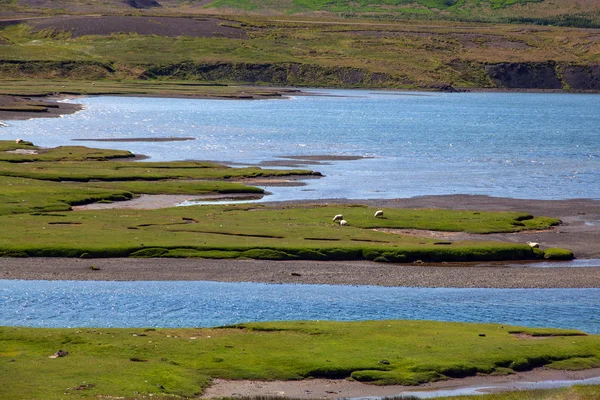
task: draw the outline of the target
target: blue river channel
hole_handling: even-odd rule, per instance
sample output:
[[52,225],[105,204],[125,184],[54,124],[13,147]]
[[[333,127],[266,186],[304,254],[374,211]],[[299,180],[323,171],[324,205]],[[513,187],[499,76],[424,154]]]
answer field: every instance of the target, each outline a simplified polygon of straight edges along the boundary
[[199,281],[149,281],[123,282],[101,281],[44,281],[0,280],[0,325],[42,327],[210,327],[252,321],[297,320],[339,320],[346,321],[396,319],[455,321],[468,322],[489,322],[523,326],[573,328],[592,333],[600,333],[600,289],[495,289],[419,288],[325,285],[307,285],[209,282]]

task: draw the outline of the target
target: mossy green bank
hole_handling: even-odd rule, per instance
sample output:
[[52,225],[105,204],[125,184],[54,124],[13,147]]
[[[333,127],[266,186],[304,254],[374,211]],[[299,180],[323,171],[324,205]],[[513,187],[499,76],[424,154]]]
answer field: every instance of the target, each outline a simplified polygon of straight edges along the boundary
[[[383,218],[374,216],[376,209],[364,206],[341,205],[269,206],[258,204],[180,207],[152,210],[105,209],[72,211],[73,206],[99,202],[125,201],[141,195],[158,194],[183,194],[191,196],[209,194],[241,194],[262,196],[265,190],[245,184],[256,178],[283,177],[314,177],[317,173],[307,170],[264,170],[256,167],[234,168],[207,162],[136,162],[115,160],[134,156],[129,152],[66,146],[53,149],[41,149],[27,142],[21,143],[0,141],[0,182],[4,189],[0,196],[0,256],[93,257],[175,257],[336,260],[370,260],[384,262],[505,260],[541,258],[545,253],[526,244],[479,241],[442,241],[417,235],[405,235],[393,229],[408,229],[465,232],[480,234],[545,229],[561,223],[558,219],[517,212],[489,212],[424,209],[385,209]],[[546,254],[547,258],[568,258],[573,256],[568,250],[554,249]],[[342,213],[348,222],[347,227],[331,220],[333,216]]]
[[[213,378],[229,379],[296,380],[314,377],[343,379],[348,378],[379,385],[397,384],[414,385],[425,382],[483,374],[505,374],[537,367],[581,369],[600,364],[600,337],[579,332],[550,329],[533,329],[496,325],[416,321],[300,322],[252,323],[213,329],[44,329],[9,327],[0,328],[0,396],[4,399],[49,399],[90,397],[105,396],[127,396],[157,394],[190,397],[200,394]],[[59,350],[68,352],[67,356],[55,359],[47,358]],[[531,340],[534,334],[539,335],[537,340]]]

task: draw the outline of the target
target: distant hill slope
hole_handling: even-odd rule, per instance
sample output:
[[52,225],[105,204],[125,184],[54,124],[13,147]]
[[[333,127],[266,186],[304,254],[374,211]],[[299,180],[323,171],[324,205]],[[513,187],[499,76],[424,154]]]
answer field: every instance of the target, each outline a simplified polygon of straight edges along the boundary
[[585,27],[600,27],[600,0],[357,0],[0,0],[0,13],[4,11],[15,11],[64,13],[107,12],[115,13],[144,12],[163,14],[217,13],[240,14],[250,13],[272,15],[276,14],[291,15],[297,14],[332,15],[349,18],[362,17],[393,19],[448,20],[506,23],[531,23],[545,25]]
[[[362,16],[385,18],[436,19],[470,21],[533,23],[548,25],[555,25],[589,27],[600,27],[600,0],[433,0],[270,0],[213,0],[208,2],[203,0],[207,7],[217,9],[227,9],[257,13],[280,12],[285,14],[327,12],[347,17]],[[198,3],[193,0],[189,3]]]

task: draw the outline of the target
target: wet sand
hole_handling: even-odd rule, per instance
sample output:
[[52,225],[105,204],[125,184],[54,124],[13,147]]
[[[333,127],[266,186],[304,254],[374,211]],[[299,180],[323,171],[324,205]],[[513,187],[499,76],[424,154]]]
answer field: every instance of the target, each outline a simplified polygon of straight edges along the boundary
[[[406,391],[427,391],[444,389],[448,390],[469,387],[500,385],[512,382],[537,382],[553,380],[578,380],[596,377],[600,376],[600,368],[578,371],[560,371],[543,368],[539,368],[531,371],[521,372],[507,376],[493,376],[483,375],[430,383],[415,387],[398,385],[382,386],[371,385],[349,380],[311,379],[299,381],[238,381],[214,380],[212,386],[205,391],[201,398],[216,398],[246,396],[282,396],[290,398],[323,399],[354,398],[372,396],[393,396]],[[502,391],[502,389],[492,389],[488,392],[495,392]],[[512,390],[510,386],[503,390]]]
[[362,285],[418,287],[495,288],[600,288],[600,267],[562,268],[535,268],[526,266],[512,267],[500,263],[478,264],[440,264],[434,265],[386,264],[363,261],[342,262],[239,260],[179,259],[156,258],[152,259],[114,258],[104,259],[49,258],[0,258],[0,279],[51,280],[161,281],[166,280],[311,284]]

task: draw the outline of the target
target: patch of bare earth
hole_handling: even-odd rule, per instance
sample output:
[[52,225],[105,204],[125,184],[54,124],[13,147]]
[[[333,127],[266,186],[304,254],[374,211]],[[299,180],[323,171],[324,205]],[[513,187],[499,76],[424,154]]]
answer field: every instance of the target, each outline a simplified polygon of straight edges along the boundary
[[121,33],[126,34],[152,35],[174,37],[180,36],[201,37],[222,37],[243,39],[247,36],[243,29],[222,25],[227,21],[217,18],[208,17],[204,18],[172,17],[120,16],[63,16],[40,19],[17,21],[15,22],[26,22],[36,31],[51,29],[57,31],[70,32],[73,38],[88,35],[108,35]]
[[[562,371],[539,368],[534,370],[506,376],[497,376],[481,375],[459,379],[454,379],[426,384],[416,387],[396,385],[384,386],[370,385],[348,380],[310,379],[299,381],[239,381],[213,380],[212,384],[204,393],[202,398],[217,398],[247,396],[265,397],[270,396],[282,396],[290,398],[319,399],[353,398],[368,397],[390,397],[404,392],[425,391],[448,389],[468,388],[472,387],[500,385],[512,382],[539,382],[553,380],[578,380],[592,378],[600,376],[600,368],[578,371]],[[510,390],[510,387],[496,389],[493,391]]]

